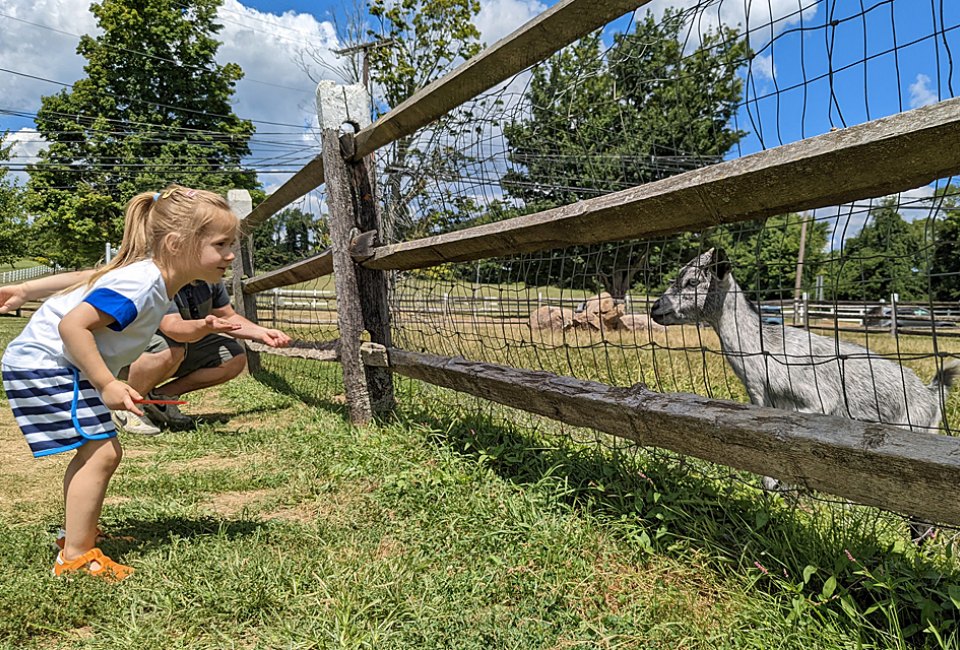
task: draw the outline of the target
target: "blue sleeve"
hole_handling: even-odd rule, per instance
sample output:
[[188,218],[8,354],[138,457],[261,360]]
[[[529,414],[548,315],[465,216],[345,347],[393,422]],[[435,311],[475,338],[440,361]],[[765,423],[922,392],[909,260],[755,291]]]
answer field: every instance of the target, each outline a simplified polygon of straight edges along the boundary
[[212,293],[212,308],[215,309],[230,305],[230,298],[224,283],[222,281],[215,285],[211,285]]
[[107,326],[111,329],[117,331],[122,331],[135,320],[138,314],[137,308],[133,301],[119,293],[109,288],[97,288],[84,298],[84,302],[88,303],[100,311],[114,318],[115,322]]

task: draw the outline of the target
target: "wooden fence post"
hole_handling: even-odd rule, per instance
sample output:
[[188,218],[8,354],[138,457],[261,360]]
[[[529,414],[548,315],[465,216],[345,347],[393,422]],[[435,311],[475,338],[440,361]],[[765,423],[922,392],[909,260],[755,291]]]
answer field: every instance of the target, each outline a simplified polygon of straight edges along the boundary
[[354,163],[347,160],[353,153],[354,138],[352,134],[341,137],[340,129],[346,122],[360,128],[371,121],[366,91],[362,85],[342,86],[321,82],[317,90],[318,115],[322,131],[322,152],[329,212],[329,224],[332,243],[334,274],[338,305],[337,314],[340,337],[340,357],[344,375],[344,384],[351,420],[355,424],[367,424],[375,414],[384,414],[394,408],[393,375],[387,368],[364,367],[360,353],[361,338],[364,331],[368,332],[372,342],[391,347],[386,276],[384,272],[364,269],[355,262],[351,253],[352,242],[358,233],[382,229],[376,205],[370,171],[366,158]]
[[[253,258],[253,234],[245,231],[244,220],[252,211],[252,200],[248,191],[241,189],[228,190],[227,200],[231,209],[241,221],[240,233],[234,248],[235,258],[232,264],[232,303],[234,308],[238,313],[254,323],[258,323],[256,296],[252,294],[244,295],[242,287],[242,282],[244,278],[254,277]],[[252,375],[260,371],[260,360],[259,353],[246,346],[247,368]]]

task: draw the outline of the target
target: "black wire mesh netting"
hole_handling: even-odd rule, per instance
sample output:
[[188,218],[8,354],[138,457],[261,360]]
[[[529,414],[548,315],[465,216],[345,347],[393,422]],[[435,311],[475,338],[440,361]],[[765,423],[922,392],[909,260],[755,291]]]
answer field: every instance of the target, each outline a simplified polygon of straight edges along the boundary
[[[641,382],[658,391],[686,392],[748,402],[755,386],[746,386],[733,367],[762,358],[767,373],[754,382],[777,382],[785,397],[773,405],[828,413],[826,392],[810,395],[811,383],[792,383],[800,368],[808,368],[814,392],[833,381],[818,372],[839,366],[840,414],[929,431],[942,429],[928,416],[931,411],[944,412],[942,431],[951,434],[960,425],[957,394],[915,387],[930,384],[960,352],[960,186],[950,177],[889,196],[646,240],[598,243],[391,274],[390,305],[393,345],[400,348],[557,373],[624,387]],[[673,7],[641,12],[608,25],[418,133],[377,152],[378,185],[387,240],[403,242],[563,206],[956,97],[953,53],[960,46],[960,7],[946,2],[912,3],[904,0],[873,1],[679,2]],[[687,291],[696,300],[708,295],[708,286],[682,287],[685,264],[721,250],[743,301],[721,328],[705,311],[692,312],[686,324],[664,325],[650,315],[653,303],[664,293]],[[335,339],[335,301],[329,279],[260,296],[260,312],[310,342]],[[605,435],[575,429],[476,401],[470,404],[549,434],[589,439],[620,451],[632,445]],[[322,391],[339,392],[335,371],[319,370],[311,361],[265,357],[264,366],[278,377],[323,382]],[[725,481],[740,474],[707,463],[691,463],[688,469]],[[454,409],[464,399],[448,392],[419,385],[410,395],[422,391]],[[885,390],[904,406],[899,412],[886,410]],[[771,380],[770,363],[782,367]]]

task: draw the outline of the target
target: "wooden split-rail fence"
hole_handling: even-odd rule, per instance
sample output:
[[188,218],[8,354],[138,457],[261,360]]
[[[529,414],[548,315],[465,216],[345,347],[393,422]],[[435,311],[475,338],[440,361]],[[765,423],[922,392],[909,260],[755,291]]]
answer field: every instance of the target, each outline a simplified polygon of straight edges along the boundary
[[[360,424],[394,407],[392,374],[397,373],[575,425],[590,427],[646,445],[667,449],[933,521],[960,525],[960,500],[951,497],[960,480],[960,439],[829,416],[783,411],[686,394],[660,394],[639,386],[623,388],[546,373],[398,349],[392,346],[385,273],[580,245],[660,236],[823,207],[904,191],[960,172],[960,147],[943,146],[960,132],[960,98],[948,100],[566,206],[446,234],[381,246],[381,223],[371,184],[371,153],[431,123],[453,109],[649,0],[564,0],[356,133],[340,135],[340,123],[321,115],[322,153],[254,209],[246,191],[231,190],[229,200],[244,220],[245,232],[325,182],[332,249],[263,276],[253,274],[250,236],[243,239],[233,274],[235,305],[250,319],[258,318],[258,297],[269,291],[334,273],[339,339],[335,344],[304,344],[280,352],[323,361],[340,361],[351,420]],[[256,371],[258,355],[250,353],[250,366]],[[255,345],[254,351],[275,352]]]

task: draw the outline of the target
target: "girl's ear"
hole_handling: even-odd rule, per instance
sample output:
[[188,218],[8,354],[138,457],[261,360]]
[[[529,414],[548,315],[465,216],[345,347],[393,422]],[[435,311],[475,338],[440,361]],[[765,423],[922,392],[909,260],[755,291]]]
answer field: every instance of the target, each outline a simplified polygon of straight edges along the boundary
[[171,232],[164,235],[162,242],[164,248],[171,253],[175,255],[181,252],[183,245],[183,237],[178,233]]

